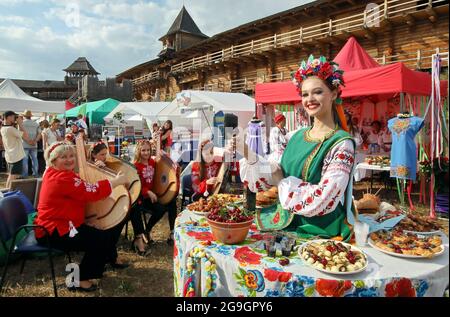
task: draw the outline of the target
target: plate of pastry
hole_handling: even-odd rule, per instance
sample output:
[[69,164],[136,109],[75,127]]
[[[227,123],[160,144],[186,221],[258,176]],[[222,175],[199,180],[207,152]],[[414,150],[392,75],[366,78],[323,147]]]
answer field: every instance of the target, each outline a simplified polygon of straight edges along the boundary
[[313,240],[302,245],[298,251],[300,257],[305,264],[319,271],[331,274],[344,275],[356,274],[365,271],[368,265],[368,259],[366,254],[358,248],[352,245],[346,243],[333,240]]
[[445,250],[444,246],[442,244],[442,238],[438,235],[424,235],[405,232],[401,230],[395,229],[396,230],[388,231],[383,230],[371,234],[368,242],[370,246],[382,252],[393,256],[407,258],[433,258],[443,254]]
[[442,227],[437,221],[426,216],[419,215],[408,213],[406,217],[396,226],[396,229],[402,230],[407,233],[419,234],[424,235],[438,235],[441,233]]

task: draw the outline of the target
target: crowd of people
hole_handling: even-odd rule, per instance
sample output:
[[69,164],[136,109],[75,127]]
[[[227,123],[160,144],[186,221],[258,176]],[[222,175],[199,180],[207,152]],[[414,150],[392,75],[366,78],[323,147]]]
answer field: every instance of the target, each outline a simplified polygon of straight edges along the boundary
[[[137,145],[133,162],[139,176],[142,188],[139,198],[132,207],[127,218],[113,228],[106,230],[99,230],[87,224],[84,215],[84,211],[88,203],[102,200],[109,196],[115,187],[127,184],[128,180],[120,171],[114,179],[97,181],[94,185],[82,180],[75,170],[76,164],[76,152],[74,146],[78,137],[87,141],[87,126],[82,117],[75,121],[69,121],[64,132],[61,126],[61,121],[55,117],[50,123],[45,119],[39,123],[33,120],[31,111],[26,111],[22,114],[18,114],[13,111],[4,112],[1,130],[1,139],[4,150],[8,176],[6,187],[10,189],[12,180],[28,176],[28,159],[32,161],[32,177],[40,177],[38,154],[39,150],[43,151],[45,171],[42,177],[42,184],[35,223],[46,229],[35,231],[38,242],[46,243],[46,232],[53,247],[67,251],[83,251],[84,255],[80,265],[80,285],[71,289],[90,292],[98,289],[91,280],[101,278],[107,264],[116,269],[125,268],[129,265],[118,258],[117,245],[122,231],[127,222],[131,222],[135,237],[130,248],[141,256],[147,256],[151,250],[147,245],[152,245],[152,229],[168,212],[170,235],[167,240],[167,245],[173,245],[174,241],[173,233],[177,214],[176,199],[164,205],[160,204],[153,188],[155,173],[156,140],[140,140]],[[100,141],[91,145],[88,159],[99,168],[107,167],[108,146],[106,142]],[[159,134],[161,150],[168,152],[172,144],[172,122],[168,121],[160,128],[157,123],[153,125],[153,138]],[[143,212],[151,215],[148,221],[144,221]]]

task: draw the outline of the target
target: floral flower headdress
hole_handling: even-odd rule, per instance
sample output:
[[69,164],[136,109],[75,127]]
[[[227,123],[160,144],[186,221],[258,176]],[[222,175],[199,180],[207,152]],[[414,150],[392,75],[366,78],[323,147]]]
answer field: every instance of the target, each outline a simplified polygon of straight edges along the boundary
[[[300,67],[297,71],[293,76],[293,81],[300,93],[301,89],[301,85],[308,77],[312,76],[316,76],[326,82],[331,86],[336,88],[340,90],[340,86],[345,86],[343,78],[343,70],[339,69],[339,65],[331,61],[332,62],[327,61],[325,57],[321,56],[317,59],[312,55],[310,55],[307,61],[303,61],[300,65]],[[335,103],[342,104],[342,98],[338,98]]]
[[312,55],[310,55],[307,61],[302,61],[298,70],[293,76],[293,83],[297,86],[297,90],[301,93],[301,85],[308,77],[315,76],[325,81],[328,85],[337,89],[338,91],[338,96],[335,101],[336,107],[335,107],[341,126],[345,131],[349,132],[349,130],[343,108],[343,101],[341,97],[341,87],[345,85],[343,77],[343,70],[339,69],[339,65],[332,61],[327,61],[325,57],[321,56],[317,59]]

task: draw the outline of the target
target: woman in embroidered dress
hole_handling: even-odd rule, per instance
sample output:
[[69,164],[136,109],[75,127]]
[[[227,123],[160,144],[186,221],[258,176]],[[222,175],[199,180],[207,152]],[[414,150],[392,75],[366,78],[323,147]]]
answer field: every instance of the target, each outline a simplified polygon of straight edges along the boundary
[[192,198],[195,201],[199,200],[202,197],[206,197],[213,193],[216,184],[218,180],[217,177],[219,173],[220,169],[222,165],[222,159],[214,157],[214,145],[211,140],[206,140],[200,143],[196,161],[193,163],[191,176],[192,180],[192,189],[194,190],[194,194]]
[[[35,223],[45,228],[50,235],[49,240],[52,247],[66,251],[85,251],[84,256],[80,264],[80,285],[70,290],[94,291],[98,288],[92,283],[91,279],[97,279],[101,278],[106,264],[115,250],[115,244],[109,232],[96,229],[85,224],[85,208],[87,203],[102,200],[109,196],[115,187],[126,184],[127,180],[124,174],[120,173],[112,181],[102,180],[95,184],[89,184],[81,180],[74,170],[76,162],[75,150],[72,146],[62,142],[57,142],[46,149],[45,156],[48,167],[44,174],[39,198],[38,211]],[[47,241],[43,229],[36,229],[36,237],[38,242],[46,245]]]
[[[354,164],[355,146],[353,138],[348,132],[344,114],[340,101],[340,87],[343,83],[343,73],[336,64],[327,62],[325,58],[315,59],[311,55],[308,61],[304,61],[295,75],[295,83],[301,93],[303,106],[310,117],[314,117],[313,126],[299,131],[290,139],[279,164],[251,155],[241,161],[241,178],[253,192],[269,189],[272,185],[278,185],[280,203],[276,210],[265,210],[259,214],[257,223],[260,228],[292,231],[303,237],[319,237],[347,240],[351,238],[351,230],[346,221],[346,205],[351,201],[345,201],[345,194],[350,181],[350,175]],[[240,144],[238,148],[245,152],[245,144]]]
[[[174,233],[175,221],[177,216],[176,197],[166,205],[158,204],[158,197],[153,191],[153,187],[156,162],[157,158],[154,159],[151,155],[153,151],[152,148],[152,142],[148,140],[143,140],[138,142],[136,147],[134,163],[140,177],[142,187],[140,196],[136,208],[141,211],[143,209],[151,212],[151,216],[146,226],[146,232],[144,229],[141,218],[136,217],[134,221],[132,217],[134,231],[138,233],[143,238],[144,232],[148,237],[152,243],[151,232],[153,228],[162,218],[167,211],[168,215],[170,232],[170,236],[167,240],[168,245],[173,245],[174,239]],[[142,239],[138,239],[136,242],[136,246],[140,248],[141,247]]]

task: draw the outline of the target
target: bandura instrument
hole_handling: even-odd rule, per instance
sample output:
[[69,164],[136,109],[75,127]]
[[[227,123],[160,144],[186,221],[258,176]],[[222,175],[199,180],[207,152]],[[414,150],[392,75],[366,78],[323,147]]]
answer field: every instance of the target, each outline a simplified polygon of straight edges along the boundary
[[[131,204],[134,204],[138,199],[141,192],[141,183],[139,175],[134,165],[122,159],[115,155],[111,154],[108,148],[108,154],[105,162],[106,168],[111,170],[117,173],[121,171],[124,173],[129,181],[127,188],[130,194]],[[86,157],[88,161],[91,161],[91,157],[92,145],[86,145],[85,147],[87,155]]]
[[[130,207],[131,202],[128,190],[125,186],[121,185],[114,188],[110,196],[103,200],[87,204],[85,211],[85,220],[87,224],[101,230],[107,230],[119,224],[127,217]],[[79,174],[81,179],[89,183],[94,184],[101,180],[111,180],[115,178],[116,172],[107,168],[100,168],[86,159],[86,150],[83,138],[76,138],[77,161]]]
[[131,204],[134,204],[138,199],[141,192],[141,182],[137,171],[134,165],[130,164],[131,163],[125,161],[114,155],[109,154],[106,159],[106,167],[116,172],[122,171],[126,176],[129,181],[127,188],[130,194]]
[[177,163],[173,162],[169,155],[161,150],[161,140],[160,131],[154,134],[156,152],[155,167],[155,176],[154,180],[153,191],[158,198],[158,203],[165,205],[170,202],[178,196],[180,185],[180,168]]

